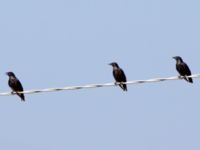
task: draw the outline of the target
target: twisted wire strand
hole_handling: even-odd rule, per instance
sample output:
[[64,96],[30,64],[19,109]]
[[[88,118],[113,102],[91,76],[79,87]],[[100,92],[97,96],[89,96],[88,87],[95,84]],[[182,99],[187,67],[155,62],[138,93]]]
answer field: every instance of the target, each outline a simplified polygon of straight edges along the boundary
[[[51,88],[31,90],[26,90],[22,92],[18,92],[18,93],[31,94],[40,93],[49,92],[53,92],[69,90],[73,90],[88,89],[92,88],[109,87],[118,85],[121,83],[117,83],[111,82],[112,83],[96,84],[91,84],[80,86],[68,86],[60,88]],[[126,84],[135,84],[152,83],[165,81],[172,80],[181,80],[185,77],[181,76],[175,76],[171,77],[161,78],[156,78],[145,80],[135,80],[127,81]],[[7,96],[12,95],[17,93],[15,92],[2,92],[4,93],[0,93],[0,96]],[[200,74],[195,74],[186,77],[196,78],[200,78]]]

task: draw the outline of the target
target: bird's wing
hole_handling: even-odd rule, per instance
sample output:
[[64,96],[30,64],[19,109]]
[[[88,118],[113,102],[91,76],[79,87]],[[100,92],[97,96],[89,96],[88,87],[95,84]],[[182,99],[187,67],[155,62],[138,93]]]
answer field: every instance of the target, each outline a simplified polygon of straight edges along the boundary
[[23,91],[23,89],[22,85],[18,79],[14,78],[15,79],[10,79],[9,82],[9,86],[15,91]]
[[126,82],[126,77],[122,69],[117,69],[113,71],[113,75],[116,81],[119,82]]
[[125,82],[126,82],[126,77],[124,71],[121,69],[120,69],[122,81]]
[[177,70],[181,76],[185,76],[186,74],[185,64],[183,63],[178,64],[176,66]]
[[23,91],[23,88],[21,83],[17,78],[17,90],[19,91]]
[[185,62],[183,65],[185,71],[185,75],[191,75],[191,72],[187,64]]

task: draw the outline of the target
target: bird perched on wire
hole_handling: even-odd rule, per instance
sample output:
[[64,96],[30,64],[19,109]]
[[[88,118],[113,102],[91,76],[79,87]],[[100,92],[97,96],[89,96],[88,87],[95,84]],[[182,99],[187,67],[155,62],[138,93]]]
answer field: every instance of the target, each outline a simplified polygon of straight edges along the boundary
[[121,83],[119,82],[126,82],[126,77],[124,72],[119,66],[116,62],[113,62],[108,65],[111,65],[113,68],[113,75],[115,80],[121,84],[118,85],[125,91],[127,91],[127,85],[123,83]]
[[25,101],[25,98],[23,93],[19,93],[17,92],[22,92],[23,90],[23,89],[22,85],[13,72],[8,72],[6,73],[9,77],[8,83],[9,87],[14,91],[11,93],[16,92],[16,94],[20,97],[22,101]]
[[190,83],[193,83],[193,81],[191,77],[187,77],[185,76],[190,76],[191,74],[191,72],[188,66],[183,60],[180,56],[174,56],[176,57],[172,57],[176,60],[176,69],[182,77],[183,75],[184,77],[184,79]]

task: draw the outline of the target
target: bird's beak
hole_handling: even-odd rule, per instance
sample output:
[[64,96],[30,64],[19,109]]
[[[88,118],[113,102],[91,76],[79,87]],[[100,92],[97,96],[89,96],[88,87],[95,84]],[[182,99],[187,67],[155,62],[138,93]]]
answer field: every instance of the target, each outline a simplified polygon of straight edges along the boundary
[[172,57],[172,58],[176,60],[176,57]]
[[110,65],[112,65],[112,63],[107,64]]
[[5,75],[8,75],[8,72],[6,72]]

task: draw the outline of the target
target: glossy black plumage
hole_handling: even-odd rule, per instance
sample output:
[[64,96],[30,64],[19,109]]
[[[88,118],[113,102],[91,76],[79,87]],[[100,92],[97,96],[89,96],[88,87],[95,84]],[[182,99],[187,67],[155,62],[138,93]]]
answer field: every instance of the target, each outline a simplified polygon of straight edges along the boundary
[[[191,74],[191,72],[188,66],[183,60],[180,56],[174,56],[176,57],[172,57],[176,60],[176,69],[179,73],[181,76],[190,76]],[[184,77],[184,79],[190,83],[194,83],[193,82],[192,78],[188,77],[190,78],[187,77]]]
[[[113,74],[114,78],[116,81],[117,82],[126,82],[126,77],[124,71],[120,68],[116,62],[111,63],[108,65],[111,65],[113,68]],[[122,84],[122,83],[118,85],[125,91],[127,91],[127,85],[126,84]]]
[[17,93],[18,92],[24,91],[23,90],[23,88],[21,83],[17,78],[13,72],[8,72],[6,73],[9,77],[8,84],[11,89],[15,92],[17,92],[15,93],[22,99],[20,100],[25,101],[25,99],[24,94],[20,93]]

